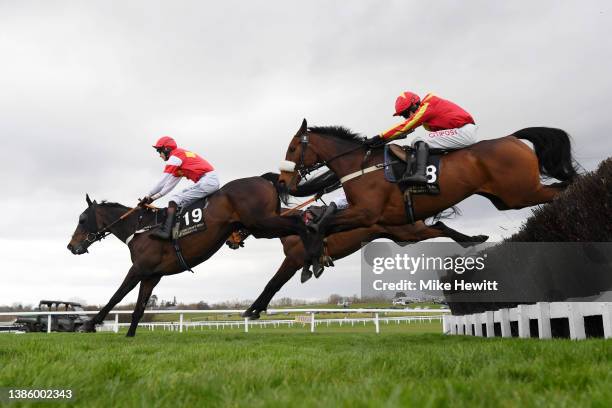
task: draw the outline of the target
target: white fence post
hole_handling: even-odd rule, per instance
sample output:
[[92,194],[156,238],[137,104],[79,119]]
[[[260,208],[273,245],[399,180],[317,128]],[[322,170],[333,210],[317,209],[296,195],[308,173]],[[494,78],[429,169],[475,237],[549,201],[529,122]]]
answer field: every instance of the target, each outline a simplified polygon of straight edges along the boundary
[[486,311],[485,314],[486,333],[486,337],[495,337],[494,326],[494,312],[492,311]]
[[612,338],[612,302],[605,302],[600,305],[602,314],[603,327],[604,333],[604,338]]
[[119,329],[119,314],[115,314],[115,319],[114,332],[117,333],[118,333]]
[[548,339],[552,338],[551,330],[550,309],[550,303],[546,302],[538,302],[537,304],[538,312],[537,310],[538,318],[538,334],[540,339]]
[[244,332],[247,333],[249,332],[249,327],[248,318],[244,318]]
[[482,323],[481,314],[479,314],[474,316],[473,322],[474,326],[474,336],[483,337],[482,327]]
[[584,324],[584,318],[580,312],[580,308],[579,303],[569,302],[567,303],[568,311],[568,315],[570,334],[570,339],[585,339],[586,337],[585,329]]
[[502,337],[511,337],[511,332],[509,316],[509,309],[505,308],[501,309],[500,310],[500,315],[501,327]]
[[179,320],[179,332],[182,333],[183,331],[183,313],[180,313]]
[[518,328],[518,333],[520,338],[529,338],[530,336],[529,320],[528,311],[528,306],[523,304],[517,306]]
[[315,313],[313,312],[311,312],[311,330],[310,330],[313,334],[315,331]]
[[379,333],[380,333],[379,319],[379,315],[377,312],[375,315],[375,327],[377,335]]
[[47,329],[47,333],[51,333],[52,320],[52,316],[50,313],[48,316]]

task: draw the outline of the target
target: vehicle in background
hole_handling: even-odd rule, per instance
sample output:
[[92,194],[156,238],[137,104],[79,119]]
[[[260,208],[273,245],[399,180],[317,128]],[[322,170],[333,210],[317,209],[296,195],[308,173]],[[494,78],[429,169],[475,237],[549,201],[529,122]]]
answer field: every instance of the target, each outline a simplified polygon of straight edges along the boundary
[[[51,316],[51,331],[66,332],[74,332],[88,319],[87,315],[79,312],[83,312],[84,310],[81,304],[73,302],[58,301],[52,300],[41,300],[36,311],[60,311],[75,312],[70,314],[54,315]],[[48,315],[38,315],[34,316],[20,316],[15,320],[14,325],[27,332],[46,332],[48,324]]]

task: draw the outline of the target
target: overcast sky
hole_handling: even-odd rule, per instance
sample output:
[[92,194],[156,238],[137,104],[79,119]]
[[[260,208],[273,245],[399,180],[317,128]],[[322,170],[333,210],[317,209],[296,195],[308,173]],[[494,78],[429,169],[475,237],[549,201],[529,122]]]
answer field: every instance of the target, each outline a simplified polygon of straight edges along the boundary
[[[160,135],[172,135],[180,145],[200,153],[215,166],[223,182],[275,170],[303,117],[312,125],[343,125],[370,137],[396,123],[391,116],[396,96],[406,89],[422,94],[432,91],[463,106],[476,118],[482,138],[496,138],[528,126],[554,126],[572,134],[576,159],[589,171],[612,153],[609,98],[612,93],[612,3],[605,1],[346,1],[71,1],[0,1],[0,136],[2,140],[0,226],[0,304],[37,303],[40,298],[82,299],[91,304],[106,303],[131,265],[126,245],[113,238],[94,244],[87,255],[74,256],[65,248],[85,205],[84,195],[133,205],[158,180],[164,165],[150,146]],[[154,292],[162,300],[176,296],[179,301],[255,299],[283,259],[280,240],[251,240],[237,253],[225,248],[191,273],[164,278]],[[447,224],[468,234],[486,233],[497,239],[512,234],[529,214],[529,210],[499,212],[485,199],[472,198],[459,205],[464,215]],[[359,294],[359,254],[339,262],[319,279],[301,286],[295,277],[278,296],[321,299],[332,293]],[[124,302],[135,301],[136,290]]]

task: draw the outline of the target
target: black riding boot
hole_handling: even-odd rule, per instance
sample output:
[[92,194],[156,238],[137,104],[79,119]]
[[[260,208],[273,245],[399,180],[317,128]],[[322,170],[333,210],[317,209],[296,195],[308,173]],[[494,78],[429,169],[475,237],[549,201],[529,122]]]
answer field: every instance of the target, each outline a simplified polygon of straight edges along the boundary
[[406,182],[412,184],[418,184],[423,185],[427,183],[426,171],[429,149],[427,143],[419,141],[415,143],[416,155],[416,170],[414,174],[410,176],[405,175],[400,182]]
[[177,204],[171,200],[168,205],[167,212],[167,217],[165,221],[159,229],[153,232],[149,237],[153,239],[166,240],[170,240],[172,233],[172,228],[175,217],[177,210]]
[[319,229],[327,224],[326,220],[337,211],[337,205],[332,201],[325,209],[318,219],[313,220],[307,227],[314,232],[319,232]]

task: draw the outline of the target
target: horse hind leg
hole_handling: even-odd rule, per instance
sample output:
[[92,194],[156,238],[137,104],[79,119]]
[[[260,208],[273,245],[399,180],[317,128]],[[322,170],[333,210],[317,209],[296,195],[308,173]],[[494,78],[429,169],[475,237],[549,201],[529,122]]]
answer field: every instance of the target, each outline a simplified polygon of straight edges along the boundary
[[522,201],[514,203],[511,208],[514,209],[519,209],[532,206],[549,203],[553,201],[557,196],[559,194],[566,188],[568,184],[564,183],[557,183],[552,185],[544,185],[540,184],[538,188],[532,193],[526,196]]
[[150,297],[155,286],[160,282],[161,276],[154,276],[145,278],[141,281],[138,298],[136,304],[132,317],[130,327],[126,336],[131,337],[135,336],[135,333],[139,322],[143,314]]

